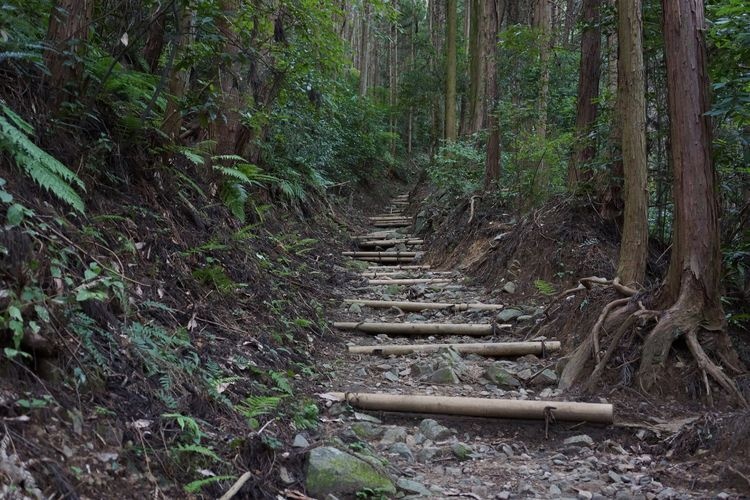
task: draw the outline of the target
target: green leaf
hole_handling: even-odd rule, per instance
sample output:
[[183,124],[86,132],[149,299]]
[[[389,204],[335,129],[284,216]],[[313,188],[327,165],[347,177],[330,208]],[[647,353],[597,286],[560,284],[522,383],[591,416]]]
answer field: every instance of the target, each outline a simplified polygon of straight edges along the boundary
[[16,227],[20,225],[24,219],[25,213],[25,207],[19,204],[15,203],[8,208],[6,216],[6,225],[10,228]]

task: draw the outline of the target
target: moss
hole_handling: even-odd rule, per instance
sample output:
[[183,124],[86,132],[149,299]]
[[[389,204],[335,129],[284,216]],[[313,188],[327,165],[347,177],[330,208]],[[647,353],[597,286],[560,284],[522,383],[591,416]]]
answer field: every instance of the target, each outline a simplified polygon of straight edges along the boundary
[[395,494],[396,490],[390,479],[371,465],[354,456],[332,447],[321,447],[311,451],[306,482],[306,487],[309,494],[318,497],[324,497],[330,493],[339,496],[354,497],[358,491],[369,489]]

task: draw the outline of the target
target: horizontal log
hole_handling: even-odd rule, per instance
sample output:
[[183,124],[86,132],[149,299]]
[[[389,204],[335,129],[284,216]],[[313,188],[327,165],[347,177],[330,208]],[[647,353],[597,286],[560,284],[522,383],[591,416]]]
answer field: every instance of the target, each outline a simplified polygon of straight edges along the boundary
[[448,303],[426,302],[388,301],[369,300],[347,299],[344,301],[351,304],[354,303],[373,308],[388,308],[395,307],[405,311],[440,310],[444,309],[458,311],[476,310],[495,311],[503,309],[503,305],[495,304],[467,303]]
[[432,344],[390,345],[350,346],[348,350],[353,354],[370,354],[387,356],[392,355],[404,355],[419,352],[431,353],[445,348],[449,348],[463,354],[476,354],[489,357],[520,356],[529,354],[540,355],[544,352],[558,351],[562,345],[558,340],[548,342],[519,342],[497,343],[466,343]]
[[399,221],[376,221],[371,224],[375,227],[407,227],[412,225],[412,221],[410,220],[405,222]]
[[390,252],[368,251],[360,251],[356,252],[349,251],[345,252],[342,252],[342,255],[352,257],[408,257],[412,258],[417,256],[418,252],[411,251],[407,252]]
[[368,262],[385,263],[405,263],[414,262],[415,259],[412,257],[382,257],[376,256],[368,257],[353,257],[354,259]]
[[368,217],[369,220],[380,221],[382,220],[387,221],[397,220],[399,221],[408,220],[408,221],[412,220],[412,217],[403,215],[383,215],[377,216]]
[[[430,277],[437,276],[452,275],[453,273],[449,271],[431,271],[427,270],[423,271],[417,270],[412,271],[408,270],[404,270],[402,271],[392,271],[370,272],[361,273],[359,276],[371,278],[386,277],[391,278]],[[415,276],[415,273],[421,275],[423,276]],[[424,276],[425,272],[428,276]]]
[[346,322],[334,322],[333,327],[342,330],[354,330],[368,333],[385,334],[416,335],[430,335],[434,334],[443,335],[461,335],[476,336],[491,335],[499,329],[508,329],[513,327],[509,324],[461,324],[439,323],[388,323]]
[[395,265],[393,266],[369,266],[367,270],[387,270],[391,271],[398,270],[427,270],[431,269],[431,265]]
[[391,279],[368,279],[368,285],[403,285],[426,284],[451,283],[455,280],[444,278],[395,278]]
[[420,245],[424,243],[424,240],[420,239],[392,239],[390,240],[387,239],[383,240],[361,240],[357,243],[361,247],[388,247],[395,246],[400,244],[409,245]]
[[402,239],[405,238],[410,238],[413,236],[409,234],[400,233],[395,230],[386,230],[382,231],[377,231],[362,235],[356,235],[351,238],[357,240],[382,239],[387,239],[391,237],[394,237]]
[[324,396],[346,402],[355,408],[367,410],[439,414],[494,418],[524,419],[545,420],[551,416],[560,421],[583,421],[593,423],[612,424],[614,420],[613,405],[600,403],[584,403],[564,401],[540,401],[460,397],[350,393],[330,393]]

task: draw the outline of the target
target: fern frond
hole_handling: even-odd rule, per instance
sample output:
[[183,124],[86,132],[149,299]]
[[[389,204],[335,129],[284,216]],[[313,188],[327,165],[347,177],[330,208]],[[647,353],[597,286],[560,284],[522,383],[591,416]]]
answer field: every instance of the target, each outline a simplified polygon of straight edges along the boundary
[[233,215],[242,223],[246,221],[245,205],[248,199],[248,195],[246,190],[242,184],[236,183],[225,182],[222,186],[219,194],[223,202]]
[[216,483],[226,481],[233,481],[237,479],[237,476],[227,475],[222,475],[220,476],[214,476],[190,482],[183,487],[183,489],[185,492],[194,494],[200,492],[203,487]]
[[5,151],[11,156],[19,167],[40,186],[53,194],[79,212],[83,213],[85,208],[82,199],[75,190],[74,186],[85,191],[85,186],[79,177],[51,155],[34,144],[28,136],[33,132],[31,126],[0,101],[0,151]]
[[204,446],[193,444],[184,444],[176,447],[175,450],[181,453],[192,453],[197,454],[208,457],[218,462],[224,461],[210,448]]

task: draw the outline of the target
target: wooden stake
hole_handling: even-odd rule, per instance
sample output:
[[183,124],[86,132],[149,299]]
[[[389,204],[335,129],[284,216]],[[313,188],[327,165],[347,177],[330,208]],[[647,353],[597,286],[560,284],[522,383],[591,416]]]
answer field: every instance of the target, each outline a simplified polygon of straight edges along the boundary
[[342,330],[355,330],[368,333],[383,334],[418,335],[457,335],[478,336],[491,335],[502,329],[509,329],[513,326],[509,324],[461,324],[439,323],[399,323],[335,322],[332,327]]
[[494,311],[500,310],[505,306],[498,304],[466,303],[447,303],[425,302],[386,301],[373,300],[346,299],[345,302],[350,304],[354,303],[373,308],[389,308],[394,307],[406,311],[439,310],[443,309],[457,311],[475,310]]
[[404,355],[419,352],[432,353],[444,348],[449,348],[464,354],[476,354],[489,357],[516,356],[521,356],[529,354],[540,355],[547,352],[558,351],[562,344],[556,340],[548,342],[475,343],[427,344],[393,345],[351,346],[348,349],[351,354],[396,355]]
[[570,402],[566,401],[540,401],[433,396],[354,393],[330,393],[322,396],[347,402],[354,407],[367,410],[457,415],[478,417],[545,420],[551,416],[560,421],[583,421],[593,423],[613,424],[614,418],[612,404]]
[[402,279],[397,278],[393,279],[368,279],[368,285],[402,285],[425,284],[438,284],[451,283],[455,280],[444,278],[404,278]]

